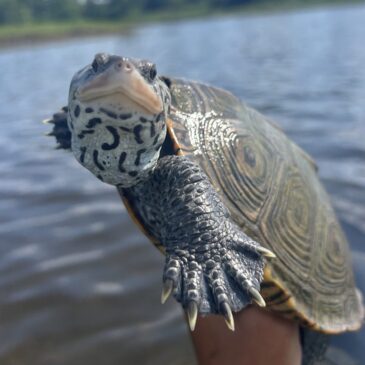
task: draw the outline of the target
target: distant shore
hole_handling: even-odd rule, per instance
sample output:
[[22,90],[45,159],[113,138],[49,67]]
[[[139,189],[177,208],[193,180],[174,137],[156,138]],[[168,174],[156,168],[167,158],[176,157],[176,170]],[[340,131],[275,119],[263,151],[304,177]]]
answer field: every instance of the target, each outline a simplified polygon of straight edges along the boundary
[[157,22],[162,22],[222,15],[239,14],[256,14],[269,13],[281,11],[291,11],[301,9],[308,9],[326,6],[337,7],[360,4],[365,4],[365,0],[329,0],[315,1],[313,0],[304,5],[296,3],[295,1],[284,1],[280,3],[264,3],[247,5],[235,8],[223,9],[213,9],[202,6],[194,6],[190,8],[181,9],[177,12],[165,11],[138,15],[117,21],[101,21],[81,20],[66,22],[57,22],[35,23],[0,26],[0,47],[8,47],[74,38],[98,36],[127,33],[132,30],[135,26]]
[[105,22],[79,21],[73,22],[27,24],[6,26],[0,27],[0,47],[9,47],[21,45],[68,39],[73,38],[88,37],[92,36],[123,33],[127,32],[131,28],[131,24],[126,25],[124,22],[119,23]]

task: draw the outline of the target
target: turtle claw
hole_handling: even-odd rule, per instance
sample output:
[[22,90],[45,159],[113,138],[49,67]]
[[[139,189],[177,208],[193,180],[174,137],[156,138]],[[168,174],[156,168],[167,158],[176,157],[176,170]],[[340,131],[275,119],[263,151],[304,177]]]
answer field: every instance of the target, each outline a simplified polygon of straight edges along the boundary
[[196,302],[193,301],[189,302],[186,313],[187,312],[189,326],[191,331],[194,331],[197,319],[198,311],[198,306]]
[[170,279],[166,279],[163,284],[163,287],[161,295],[161,303],[164,304],[167,300],[171,294],[173,290],[173,281]]
[[276,258],[276,255],[270,250],[260,245],[256,242],[250,239],[244,238],[243,240],[242,237],[238,241],[233,244],[234,248],[235,248],[239,251],[243,251],[244,252],[248,250],[256,253],[266,258]]
[[228,303],[226,302],[224,302],[221,307],[222,315],[223,313],[224,317],[226,323],[228,327],[231,331],[235,331],[235,327],[233,315],[230,307]]
[[250,286],[249,285],[248,290],[252,296],[253,300],[261,307],[266,307],[266,303],[260,293],[254,287]]
[[261,246],[257,246],[256,249],[256,251],[264,256],[264,257],[269,258],[276,258],[276,256],[273,252],[268,249],[265,248]]
[[44,119],[42,122],[42,123],[47,125],[48,124],[54,124],[53,118],[47,118],[49,119]]

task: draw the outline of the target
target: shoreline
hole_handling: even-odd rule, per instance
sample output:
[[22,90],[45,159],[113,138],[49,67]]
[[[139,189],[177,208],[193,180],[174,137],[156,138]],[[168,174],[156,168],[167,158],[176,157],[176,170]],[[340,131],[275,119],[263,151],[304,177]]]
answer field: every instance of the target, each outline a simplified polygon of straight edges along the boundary
[[338,0],[334,2],[329,0],[324,0],[319,3],[314,1],[305,4],[291,3],[282,3],[278,5],[271,3],[266,3],[242,6],[228,9],[212,9],[205,7],[191,7],[177,12],[165,11],[135,16],[117,21],[99,21],[79,20],[71,22],[52,22],[33,24],[35,23],[15,25],[0,26],[0,49],[66,40],[110,35],[125,34],[131,31],[136,27],[161,22],[178,21],[191,19],[221,17],[240,14],[241,15],[258,15],[273,14],[281,12],[285,12],[302,11],[321,8],[333,8],[350,7],[358,5],[365,5],[365,0],[352,0],[350,1]]

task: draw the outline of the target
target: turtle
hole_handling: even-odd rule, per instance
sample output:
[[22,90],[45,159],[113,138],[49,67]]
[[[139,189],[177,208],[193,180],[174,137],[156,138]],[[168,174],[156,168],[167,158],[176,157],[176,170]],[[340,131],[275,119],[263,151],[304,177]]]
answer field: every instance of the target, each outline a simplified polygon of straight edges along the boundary
[[[297,322],[310,333],[334,334],[360,329],[364,315],[361,295],[355,286],[348,243],[334,212],[329,198],[319,179],[316,164],[308,154],[288,138],[276,124],[226,90],[189,80],[159,75],[153,62],[99,52],[93,61],[75,74],[70,85],[68,105],[47,121],[53,124],[51,135],[56,138],[59,148],[71,150],[78,162],[100,180],[116,187],[131,217],[149,239],[166,257],[163,272],[162,303],[172,294],[186,311],[190,328],[194,330],[197,315],[222,314],[229,328],[234,331],[233,312],[238,312],[251,303]],[[308,346],[313,342],[309,335]]]

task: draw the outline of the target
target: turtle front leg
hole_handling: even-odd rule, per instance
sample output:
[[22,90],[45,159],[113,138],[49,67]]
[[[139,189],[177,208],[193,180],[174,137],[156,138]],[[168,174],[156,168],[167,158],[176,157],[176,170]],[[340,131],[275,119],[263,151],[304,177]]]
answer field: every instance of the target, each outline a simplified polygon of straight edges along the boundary
[[233,222],[227,210],[202,169],[186,157],[168,156],[160,159],[150,179],[139,187],[138,195],[141,199],[140,204],[144,204],[142,218],[150,226],[153,220],[155,234],[166,249],[166,258],[163,277],[162,303],[166,301],[171,293],[181,303],[187,313],[191,330],[194,330],[198,313],[203,314],[215,313],[223,315],[229,328],[234,331],[233,312],[239,311],[253,301],[262,306],[266,305],[259,292],[261,282],[263,278],[264,256],[271,257],[275,255],[251,239]]

